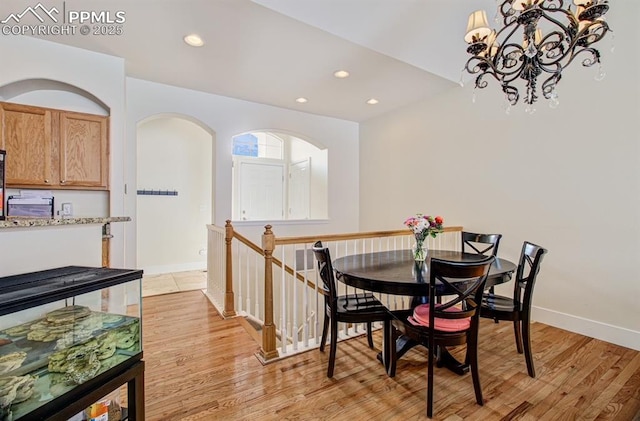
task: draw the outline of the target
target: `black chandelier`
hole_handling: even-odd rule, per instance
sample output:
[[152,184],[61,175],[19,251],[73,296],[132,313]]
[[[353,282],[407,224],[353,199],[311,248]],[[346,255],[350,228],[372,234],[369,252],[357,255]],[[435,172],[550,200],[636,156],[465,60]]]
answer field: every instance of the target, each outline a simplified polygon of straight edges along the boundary
[[558,96],[556,86],[560,80],[564,69],[571,64],[576,57],[581,55],[582,65],[588,67],[600,62],[600,52],[591,46],[600,41],[610,29],[603,17],[609,8],[607,0],[573,0],[576,9],[571,11],[571,3],[566,8],[563,0],[498,0],[499,6],[498,11],[504,26],[497,31],[490,28],[487,22],[486,13],[483,9],[470,14],[465,40],[469,45],[466,51],[472,55],[465,65],[465,70],[472,74],[478,74],[475,81],[476,88],[485,88],[488,84],[484,76],[490,75],[500,82],[507,100],[513,106],[519,101],[520,93],[514,83],[522,79],[526,85],[526,95],[523,101],[531,106],[538,98],[537,89],[537,78],[544,73],[549,75],[542,83],[542,95],[556,105]]

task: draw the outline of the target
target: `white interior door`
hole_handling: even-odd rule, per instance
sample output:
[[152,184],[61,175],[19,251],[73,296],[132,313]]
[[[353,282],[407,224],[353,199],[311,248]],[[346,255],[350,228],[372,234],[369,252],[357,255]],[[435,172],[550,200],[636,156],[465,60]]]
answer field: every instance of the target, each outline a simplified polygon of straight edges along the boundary
[[241,160],[239,164],[238,178],[239,184],[239,195],[240,199],[239,208],[241,220],[266,220],[275,219],[280,220],[284,218],[284,193],[283,189],[284,165],[280,163],[250,162]]

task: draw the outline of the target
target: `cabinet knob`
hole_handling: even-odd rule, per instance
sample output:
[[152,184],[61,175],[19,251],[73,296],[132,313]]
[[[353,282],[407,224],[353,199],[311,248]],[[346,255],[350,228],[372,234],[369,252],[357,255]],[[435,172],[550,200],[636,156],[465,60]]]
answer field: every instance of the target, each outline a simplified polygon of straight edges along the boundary
[[47,179],[44,180],[45,183],[49,183],[49,180]]
[[67,181],[65,180],[64,180],[59,181],[63,184]]

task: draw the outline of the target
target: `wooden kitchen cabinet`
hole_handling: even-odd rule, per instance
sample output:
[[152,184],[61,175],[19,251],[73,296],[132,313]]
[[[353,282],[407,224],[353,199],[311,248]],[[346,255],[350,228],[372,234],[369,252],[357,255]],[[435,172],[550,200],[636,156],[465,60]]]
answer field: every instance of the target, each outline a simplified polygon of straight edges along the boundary
[[9,187],[16,185],[30,185],[49,186],[54,180],[52,170],[52,114],[50,110],[42,108],[6,103],[0,103],[1,149],[6,150],[8,158],[6,162],[6,177],[5,184]]
[[0,103],[0,119],[1,145],[7,152],[7,167],[6,182],[8,188],[19,188],[108,190],[109,167],[108,117],[46,108],[6,103]]
[[101,116],[68,112],[60,112],[60,186],[108,188],[108,181],[108,118]]

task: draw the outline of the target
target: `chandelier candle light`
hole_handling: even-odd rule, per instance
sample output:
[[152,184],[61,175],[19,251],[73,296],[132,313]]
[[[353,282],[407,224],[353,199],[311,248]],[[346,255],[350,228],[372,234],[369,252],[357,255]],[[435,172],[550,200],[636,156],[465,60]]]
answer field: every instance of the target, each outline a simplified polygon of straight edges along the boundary
[[419,213],[416,216],[406,219],[404,223],[413,233],[416,241],[412,250],[415,261],[424,261],[428,254],[428,249],[425,241],[428,236],[435,238],[439,233],[443,232],[443,218],[439,216],[434,217],[430,216],[426,216]]
[[[471,74],[478,74],[475,81],[476,88],[484,88],[489,84],[484,79],[487,74],[499,81],[507,100],[511,105],[515,105],[520,97],[519,89],[513,84],[519,79],[525,80],[526,88],[524,102],[530,106],[538,99],[537,88],[537,78],[544,73],[549,74],[542,83],[542,95],[553,102],[549,103],[554,108],[558,103],[557,84],[561,78],[562,71],[579,55],[583,66],[588,67],[600,62],[600,52],[591,46],[601,40],[610,29],[603,17],[609,8],[607,0],[573,0],[575,11],[567,0],[498,0],[499,8],[495,20],[501,19],[504,26],[497,31],[489,27],[486,12],[482,10],[473,12],[469,18],[465,40],[469,45],[466,51],[473,56],[466,62],[465,70]],[[600,70],[599,78],[605,74]]]

